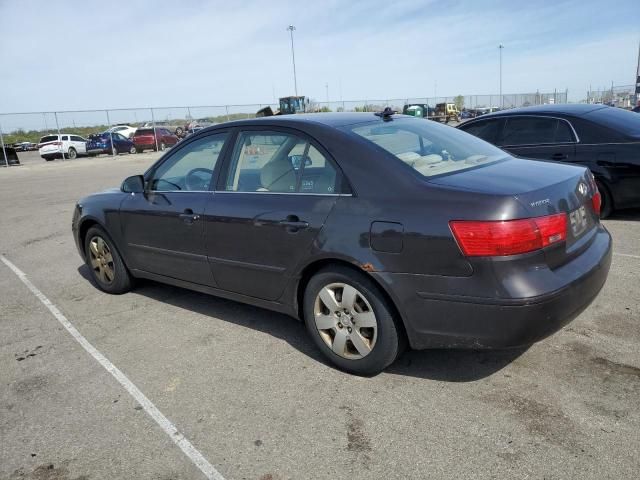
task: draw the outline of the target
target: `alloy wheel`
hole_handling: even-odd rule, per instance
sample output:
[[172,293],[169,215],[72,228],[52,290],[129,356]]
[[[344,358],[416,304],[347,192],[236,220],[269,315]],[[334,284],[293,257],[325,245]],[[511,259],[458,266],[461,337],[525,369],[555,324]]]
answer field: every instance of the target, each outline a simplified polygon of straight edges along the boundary
[[89,245],[90,263],[96,277],[104,284],[111,284],[115,278],[115,273],[113,257],[108,245],[101,236],[95,236],[91,238]]
[[370,303],[361,292],[352,286],[344,283],[332,283],[322,288],[316,298],[314,306],[314,318],[316,327],[324,343],[336,354],[345,359],[354,360],[366,357],[373,349],[377,340],[378,326],[376,316]]

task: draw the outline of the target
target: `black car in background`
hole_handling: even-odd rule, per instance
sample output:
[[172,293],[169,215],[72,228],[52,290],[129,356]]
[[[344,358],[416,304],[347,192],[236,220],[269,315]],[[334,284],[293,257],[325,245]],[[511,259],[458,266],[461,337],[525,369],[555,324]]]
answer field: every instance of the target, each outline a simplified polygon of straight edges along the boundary
[[407,343],[414,348],[494,348],[529,345],[558,330],[588,306],[605,283],[611,260],[611,237],[599,220],[600,197],[591,175],[585,167],[516,159],[486,142],[446,125],[390,113],[375,115],[371,113],[308,114],[266,117],[221,124],[195,133],[160,158],[145,174],[127,178],[119,188],[88,196],[77,203],[72,222],[73,237],[97,287],[109,293],[120,294],[132,289],[134,278],[150,279],[279,311],[304,320],[315,345],[338,367],[357,374],[375,374],[394,361]]
[[602,199],[601,217],[606,217],[615,209],[640,207],[640,116],[629,111],[603,105],[570,104],[566,105],[542,105],[495,112],[461,124],[457,128],[481,138],[519,157],[572,163],[586,166],[594,174]]

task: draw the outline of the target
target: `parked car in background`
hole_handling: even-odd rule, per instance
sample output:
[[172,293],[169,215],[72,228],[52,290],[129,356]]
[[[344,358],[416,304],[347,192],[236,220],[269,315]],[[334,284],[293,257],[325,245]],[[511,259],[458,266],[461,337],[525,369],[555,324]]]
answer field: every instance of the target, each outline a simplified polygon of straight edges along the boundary
[[120,153],[136,153],[137,150],[133,141],[118,133],[111,133],[107,131],[102,133],[90,135],[87,144],[87,152],[90,156],[97,155],[102,153],[116,155]]
[[127,138],[131,138],[135,132],[137,127],[133,127],[129,125],[116,125],[105,131],[107,132],[112,133],[118,133],[122,135]]
[[37,144],[30,142],[18,142],[14,144],[13,143],[13,148],[17,151],[32,151],[37,150]]
[[74,159],[78,156],[87,155],[87,150],[86,148],[87,140],[81,136],[70,134],[50,134],[42,137],[38,145],[39,154],[43,158],[48,161],[58,158],[65,158]]
[[517,159],[488,143],[450,127],[416,118],[390,114],[390,110],[380,113],[324,113],[274,116],[226,123],[197,132],[162,157],[143,174],[126,178],[120,188],[79,199],[73,215],[72,232],[79,252],[95,284],[106,293],[121,294],[132,288],[134,278],[150,279],[279,311],[303,320],[314,343],[327,359],[343,370],[362,375],[376,374],[393,362],[407,343],[414,348],[498,348],[529,345],[550,335],[573,319],[592,302],[606,281],[611,261],[611,237],[598,218],[599,196],[591,175],[585,167]]
[[145,150],[157,150],[164,151],[168,147],[175,145],[179,140],[178,136],[177,136],[165,127],[156,127],[154,132],[154,128],[138,128],[132,138],[136,149],[139,153]]
[[604,105],[574,104],[568,105],[556,104],[535,106],[501,111],[485,115],[480,118],[467,121],[457,128],[481,138],[517,156],[550,161],[557,161],[583,165],[590,169],[593,174],[602,197],[601,217],[605,218],[616,209],[640,207],[640,116],[629,111]]

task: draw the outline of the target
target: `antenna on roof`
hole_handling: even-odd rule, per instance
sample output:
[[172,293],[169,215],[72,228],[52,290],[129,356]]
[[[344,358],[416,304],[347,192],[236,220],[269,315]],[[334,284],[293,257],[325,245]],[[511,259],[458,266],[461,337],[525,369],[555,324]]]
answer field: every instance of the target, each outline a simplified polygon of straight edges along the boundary
[[375,112],[375,115],[381,117],[384,121],[388,121],[392,120],[392,114],[393,116],[397,112],[392,109],[393,108],[387,107],[381,112]]

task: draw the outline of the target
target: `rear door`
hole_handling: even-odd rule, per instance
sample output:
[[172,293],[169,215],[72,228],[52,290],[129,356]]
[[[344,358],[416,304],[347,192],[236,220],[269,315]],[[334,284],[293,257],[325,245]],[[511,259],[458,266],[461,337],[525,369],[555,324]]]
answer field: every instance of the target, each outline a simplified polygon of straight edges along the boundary
[[215,285],[205,252],[203,233],[203,218],[205,206],[212,195],[210,188],[218,160],[222,156],[227,136],[227,132],[216,132],[189,142],[165,157],[164,161],[146,175],[146,193],[128,195],[122,203],[120,212],[123,236],[126,242],[132,268],[164,276],[204,285]]
[[525,158],[567,162],[575,161],[575,149],[576,139],[570,125],[566,120],[552,117],[530,115],[532,116],[516,116],[508,117],[498,140],[497,145],[515,155]]
[[79,136],[73,135],[71,135],[70,138],[71,143],[76,150],[79,154],[86,154],[87,152],[87,140]]
[[250,296],[270,300],[278,300],[294,273],[297,266],[309,251],[339,195],[341,178],[333,161],[321,146],[300,132],[286,129],[261,129],[246,128],[239,132],[231,155],[221,174],[216,192],[207,205],[205,219],[206,249],[216,282],[220,288]]

